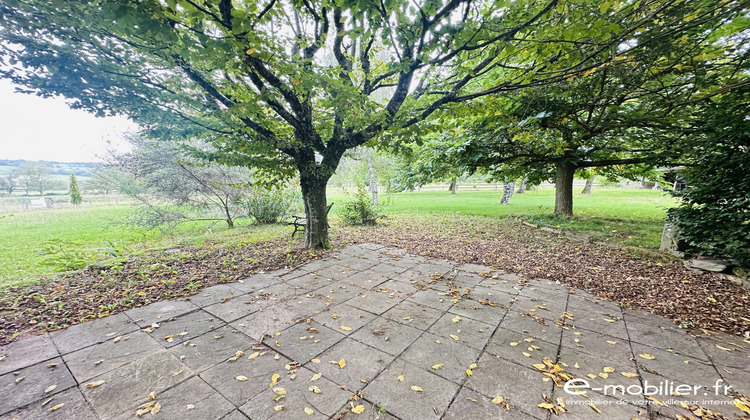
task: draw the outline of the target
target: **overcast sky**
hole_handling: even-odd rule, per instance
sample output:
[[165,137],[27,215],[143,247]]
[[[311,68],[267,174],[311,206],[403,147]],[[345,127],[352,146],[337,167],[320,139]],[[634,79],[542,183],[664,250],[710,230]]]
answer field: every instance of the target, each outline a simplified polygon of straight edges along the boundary
[[122,139],[122,133],[136,128],[135,124],[124,118],[97,118],[83,110],[70,110],[62,98],[44,98],[14,92],[14,87],[9,81],[0,79],[0,159],[16,159],[70,162],[87,162],[101,160],[96,157],[103,155],[110,146],[125,151],[126,147]]

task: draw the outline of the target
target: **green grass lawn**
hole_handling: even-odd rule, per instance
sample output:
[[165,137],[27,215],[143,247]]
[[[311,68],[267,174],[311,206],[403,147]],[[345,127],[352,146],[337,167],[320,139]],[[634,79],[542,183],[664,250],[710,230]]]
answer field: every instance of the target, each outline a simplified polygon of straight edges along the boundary
[[[185,246],[203,247],[224,246],[238,246],[290,234],[289,228],[283,225],[267,226],[249,226],[249,219],[238,219],[236,229],[227,229],[223,222],[199,222],[184,224],[169,234],[161,235],[156,232],[146,232],[122,223],[130,214],[132,207],[128,205],[86,205],[78,207],[63,207],[46,210],[19,211],[0,214],[0,288],[33,284],[54,273],[57,267],[47,263],[53,258],[71,259],[65,253],[93,259],[103,259],[109,253],[132,255],[155,249]],[[574,218],[567,219],[552,217],[554,205],[554,190],[542,189],[514,195],[509,205],[498,205],[501,191],[475,190],[466,189],[452,195],[444,191],[431,191],[381,194],[382,210],[385,214],[406,217],[413,214],[428,215],[468,215],[504,218],[512,216],[522,216],[536,223],[587,233],[599,240],[608,240],[638,246],[657,247],[666,211],[675,201],[661,191],[626,189],[595,189],[592,195],[574,197]],[[330,191],[328,200],[341,204],[347,196],[339,191]],[[56,255],[44,255],[42,251],[51,240],[59,251]],[[337,206],[333,206],[331,216],[336,218]]]
[[[662,229],[667,210],[675,205],[676,201],[664,191],[632,189],[610,189],[596,188],[590,195],[574,194],[574,218],[554,218],[554,189],[527,190],[525,194],[514,194],[509,205],[498,205],[502,191],[460,189],[455,196],[446,191],[407,192],[392,194],[381,194],[382,210],[385,214],[397,214],[420,213],[467,215],[498,217],[522,216],[531,221],[543,225],[584,232],[593,235],[593,240],[609,240],[637,246],[658,248]],[[329,195],[329,201],[346,201],[346,194],[338,192]]]

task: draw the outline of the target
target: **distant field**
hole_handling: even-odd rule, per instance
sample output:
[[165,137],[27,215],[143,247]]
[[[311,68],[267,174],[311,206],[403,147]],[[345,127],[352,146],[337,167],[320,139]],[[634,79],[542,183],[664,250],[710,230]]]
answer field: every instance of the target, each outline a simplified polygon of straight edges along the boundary
[[[122,205],[85,205],[78,207],[64,206],[43,210],[15,210],[0,212],[0,287],[31,284],[55,272],[55,267],[44,263],[54,257],[64,260],[79,256],[103,255],[109,253],[138,253],[151,248],[164,248],[186,244],[200,247],[243,243],[289,234],[289,229],[282,225],[263,227],[247,227],[249,219],[238,220],[238,229],[227,230],[223,223],[209,222],[182,225],[177,231],[169,235],[160,235],[155,232],[146,232],[121,224],[131,212],[132,206]],[[551,216],[554,208],[554,189],[542,189],[514,195],[509,205],[499,206],[500,191],[486,190],[479,191],[461,190],[454,196],[445,191],[429,191],[392,194],[381,194],[382,212],[407,218],[411,214],[455,215],[457,219],[465,215],[496,217],[523,216],[535,222],[591,234],[595,238],[648,247],[658,247],[665,211],[676,202],[661,191],[626,189],[597,189],[589,196],[575,195],[574,200],[575,217],[571,219],[559,219]],[[347,195],[339,191],[331,191],[328,200],[340,204],[333,207],[331,215],[334,219]],[[58,251],[57,255],[42,255],[46,245],[55,245]]]

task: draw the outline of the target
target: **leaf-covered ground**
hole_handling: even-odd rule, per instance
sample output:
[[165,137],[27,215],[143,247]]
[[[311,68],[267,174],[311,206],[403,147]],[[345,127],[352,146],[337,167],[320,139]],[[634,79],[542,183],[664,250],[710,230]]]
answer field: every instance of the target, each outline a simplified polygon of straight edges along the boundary
[[[629,307],[640,308],[671,318],[681,326],[716,330],[750,337],[750,291],[708,274],[690,272],[678,263],[659,262],[627,255],[618,249],[595,245],[523,226],[514,219],[497,219],[456,215],[449,217],[392,217],[371,228],[334,226],[332,242],[337,248],[356,243],[373,242],[402,248],[411,253],[461,262],[472,262],[518,273],[529,278],[547,278],[592,292]],[[24,334],[54,330],[160,300],[186,297],[203,287],[235,281],[258,272],[296,266],[329,254],[325,252],[299,249],[300,244],[284,237],[253,244],[216,244],[198,249],[185,247],[143,255],[111,268],[93,268],[65,275],[51,282],[31,287],[4,290],[0,301],[0,344],[5,344]]]

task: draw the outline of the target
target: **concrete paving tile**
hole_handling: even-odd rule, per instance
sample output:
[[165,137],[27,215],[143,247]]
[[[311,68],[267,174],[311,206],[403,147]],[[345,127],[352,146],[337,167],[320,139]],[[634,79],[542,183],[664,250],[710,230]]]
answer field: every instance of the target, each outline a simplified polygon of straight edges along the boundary
[[[658,323],[644,322],[637,321],[631,318],[626,320],[626,326],[631,340],[636,342],[672,352],[682,353],[701,360],[708,361],[707,353],[699,345],[695,338],[686,330],[680,329],[673,325],[667,326],[663,326]],[[748,358],[746,364],[750,361]]]
[[276,347],[276,350],[291,359],[300,363],[305,363],[344,338],[343,334],[322,325],[312,320],[310,323],[298,323],[286,329],[278,336],[273,338],[281,345]]
[[160,414],[166,417],[177,419],[216,419],[223,418],[235,409],[235,406],[222,396],[199,377],[193,377],[157,395],[157,400],[161,405]]
[[458,336],[460,342],[474,349],[483,349],[490,337],[494,331],[494,327],[486,323],[468,318],[457,318],[455,314],[445,313],[426,331],[442,338],[440,340],[452,340],[451,335]]
[[335,265],[328,265],[322,268],[312,271],[316,274],[325,278],[330,278],[336,280],[341,281],[345,279],[354,274],[358,273],[358,271],[345,266],[341,265],[339,260]]
[[[593,418],[622,419],[649,419],[647,406],[636,406],[629,404],[625,401],[615,398],[598,394],[587,393],[589,399],[579,395],[572,395],[567,393],[561,388],[555,388],[554,400],[561,396],[567,405],[568,412],[560,415],[566,419],[589,420]],[[592,404],[602,412],[599,414],[589,405]]]
[[482,287],[476,287],[471,290],[468,296],[472,300],[493,306],[493,308],[495,304],[499,307],[506,309],[510,308],[516,297],[503,292],[498,292]]
[[432,277],[434,275],[446,275],[451,272],[454,268],[451,264],[441,263],[443,262],[437,262],[433,260],[427,260],[423,262],[413,265],[410,269],[424,275]]
[[513,310],[509,310],[500,325],[503,328],[523,333],[533,338],[543,340],[552,343],[559,343],[562,336],[563,329],[552,321],[541,318],[544,325],[539,322],[540,317],[536,319]]
[[23,407],[38,400],[51,397],[76,385],[75,380],[63,363],[62,358],[53,358],[0,376],[0,414],[8,413],[18,407]]
[[124,336],[117,342],[110,340],[64,355],[63,359],[78,383],[86,382],[95,377],[153,353],[161,350],[162,346],[145,332],[136,331]]
[[546,298],[530,297],[522,295],[519,295],[511,299],[512,304],[511,309],[517,312],[526,313],[532,313],[549,320],[559,319],[566,310],[566,302],[565,295],[562,296]]
[[[355,392],[363,388],[383,370],[395,357],[348,338],[346,338],[328,349],[318,356],[319,363],[306,362],[305,366],[314,371],[323,373],[324,377],[339,385],[346,386],[349,391]],[[343,359],[346,363],[344,368],[329,362],[337,362]]]
[[[724,383],[715,384],[708,384],[707,388],[694,388],[692,384],[672,383],[671,381],[667,383],[663,377],[644,372],[642,376],[645,384],[656,386],[649,391],[662,405],[650,404],[652,414],[658,414],[652,418],[667,417],[674,420],[678,414],[688,419],[693,418],[695,414],[681,406],[680,402],[684,402],[689,405],[698,405],[711,411],[721,413],[727,418],[734,418],[741,413],[733,403],[733,397],[730,391],[725,393]],[[641,394],[639,398],[642,402],[647,400]]]
[[237,409],[236,409],[220,419],[221,420],[248,420],[249,418],[243,413]]
[[512,282],[507,280],[493,279],[487,279],[485,278],[479,283],[474,287],[477,289],[486,289],[490,290],[494,292],[502,292],[514,297],[517,296],[522,288],[518,286],[516,282]]
[[140,328],[145,328],[154,323],[160,323],[166,320],[198,309],[197,305],[185,300],[177,301],[164,301],[158,302],[142,307],[129,310],[125,312]]
[[472,319],[487,323],[494,327],[500,323],[508,310],[507,308],[498,303],[498,306],[483,305],[474,300],[465,298],[460,300],[453,306],[449,310],[450,313],[459,315],[463,317]]
[[132,419],[139,406],[149,401],[148,395],[155,391],[158,395],[166,389],[184,381],[192,375],[192,371],[165,350],[163,350],[99,376],[97,379],[104,381],[102,385],[93,388],[83,387],[82,390],[84,395],[101,418],[112,419]]
[[339,260],[339,264],[347,268],[358,271],[368,270],[374,266],[380,264],[377,253],[372,253],[368,252],[363,254],[357,254],[357,256],[344,256]]
[[501,395],[507,400],[512,411],[517,409],[525,413],[529,413],[540,418],[546,418],[546,415],[542,415],[542,410],[536,406],[543,402],[541,394],[552,395],[554,385],[552,381],[547,382],[543,380],[545,376],[532,368],[526,368],[509,361],[498,358],[490,354],[485,354],[480,359],[473,375],[465,382],[464,387],[471,389],[491,399]]
[[598,332],[626,340],[628,339],[628,335],[625,324],[621,318],[613,317],[597,312],[582,310],[577,310],[571,313],[575,319],[566,319],[566,325],[573,329],[578,329]]
[[345,303],[327,307],[324,311],[312,317],[313,320],[323,325],[347,335],[353,334],[360,328],[376,318],[377,316],[361,309],[353,307]]
[[198,310],[160,323],[160,327],[155,329],[151,335],[158,343],[167,348],[172,347],[185,342],[213,330],[226,325],[224,321],[202,310]]
[[399,355],[410,345],[420,337],[421,331],[412,327],[394,322],[383,318],[377,318],[350,336],[354,340],[360,341],[370,346],[395,356]]
[[[317,372],[302,368],[297,371],[297,378],[293,380],[281,380],[276,388],[280,387],[286,389],[286,396],[277,402],[273,402],[274,390],[266,386],[264,391],[240,407],[241,411],[252,419],[294,419],[298,418],[325,419],[331,416],[343,407],[353,394],[340,388],[333,382],[328,380],[325,376],[313,382],[309,379]],[[310,392],[310,386],[317,386],[321,393]],[[283,410],[279,411],[273,410],[276,405],[284,405]],[[312,415],[305,413],[305,407],[313,411]]]
[[279,277],[283,282],[287,282],[294,279],[305,276],[309,274],[315,270],[310,268],[305,265],[299,266],[292,269],[286,273]]
[[[598,357],[577,351],[576,349],[562,348],[557,362],[562,366],[567,365],[564,369],[579,378],[586,379],[591,384],[592,388],[602,388],[606,386],[623,386],[640,385],[639,377],[634,377],[630,378],[622,375],[622,372],[631,373],[639,373],[635,363],[628,358],[622,357],[615,357],[609,354],[603,354]],[[613,368],[613,372],[606,372],[605,368]],[[593,374],[595,378],[588,377]],[[580,367],[576,368],[576,364]]]
[[570,294],[568,300],[569,313],[570,312],[580,309],[592,311],[592,310],[602,314],[609,314],[614,317],[623,317],[621,306],[618,305],[610,301],[599,298],[588,298],[580,296],[576,294]]
[[61,354],[65,354],[88,346],[94,344],[110,340],[119,335],[123,335],[138,329],[138,326],[127,316],[123,312],[103,318],[72,326],[68,328],[50,333],[52,340]]
[[381,315],[389,309],[408,297],[405,293],[395,292],[391,292],[365,291],[357,294],[357,295],[346,301],[346,303],[357,308],[360,308],[377,315]]
[[383,283],[390,279],[390,275],[372,270],[368,269],[369,270],[361,271],[346,278],[346,282],[357,286],[366,290],[371,290],[376,288]]
[[49,335],[44,335],[40,336],[33,336],[20,340],[15,341],[7,345],[0,347],[0,356],[4,356],[0,362],[0,375],[20,369],[58,356],[58,351]]
[[[642,369],[659,375],[674,381],[692,385],[702,385],[700,386],[712,385],[721,377],[713,365],[701,360],[685,355],[673,353],[637,343],[632,343],[632,347],[635,355],[635,359]],[[645,354],[655,356],[651,360],[638,356],[641,354]]]
[[203,310],[220,319],[226,322],[231,322],[243,317],[251,314],[269,306],[265,300],[260,300],[250,294],[242,294],[244,295],[234,296],[228,300],[204,307]]
[[339,281],[315,290],[311,293],[322,296],[329,302],[336,304],[342,303],[349,300],[360,293],[364,293],[366,290],[343,281]]
[[[466,370],[479,358],[480,350],[469,347],[462,343],[450,339],[446,340],[431,334],[425,333],[405,350],[397,359],[408,362],[453,382],[460,385],[467,376]],[[435,370],[432,366],[443,365]]]
[[444,312],[436,309],[410,302],[403,301],[393,307],[381,315],[382,317],[398,323],[402,323],[421,330],[426,330],[438,319],[442,316]]
[[402,266],[396,265],[391,259],[385,259],[385,260],[374,266],[369,269],[371,271],[382,274],[390,278],[406,271],[408,269]]
[[294,313],[291,309],[282,305],[273,305],[261,311],[259,311],[230,323],[231,327],[240,331],[257,341],[261,339],[264,334],[273,334],[281,331],[294,324],[296,318],[298,318],[298,314]]
[[[405,419],[439,419],[448,407],[459,386],[432,373],[419,368],[405,361],[396,360],[374,380],[367,385],[363,392],[367,399],[383,407],[390,413],[397,417]],[[423,391],[415,391],[412,386],[420,387]],[[398,377],[403,375],[404,381],[399,381]]]
[[[730,370],[739,369],[744,369],[750,372],[750,345],[744,342],[739,337],[721,334],[710,338],[699,336],[696,340],[705,354],[709,356],[712,362],[719,367],[725,367]],[[687,354],[693,355],[691,352]]]
[[307,292],[305,288],[285,283],[281,283],[262,289],[255,293],[256,296],[263,296],[271,304],[282,302],[286,300],[295,298],[301,295],[305,295]]
[[475,264],[471,263],[466,263],[455,266],[460,271],[477,274],[484,273],[488,273],[493,271],[492,268],[482,265]]
[[516,363],[520,365],[528,367],[535,363],[541,363],[541,360],[546,357],[555,360],[558,352],[559,343],[552,343],[533,338],[525,334],[499,327],[491,339],[486,349],[487,353],[491,354]]
[[359,400],[355,403],[350,402],[345,408],[338,411],[332,418],[335,419],[345,419],[345,418],[355,416],[351,411],[353,403],[355,408],[358,405],[363,405],[365,408],[363,412],[355,415],[357,420],[400,420],[387,412],[386,408],[381,408],[369,401],[365,400]]
[[334,303],[322,296],[317,295],[313,293],[309,293],[309,294],[297,296],[284,302],[280,305],[297,314],[301,318],[309,318],[322,312],[331,305]]
[[307,292],[324,287],[331,284],[335,282],[333,279],[313,273],[305,273],[298,277],[286,281],[286,285],[287,284],[298,287]]
[[633,356],[629,341],[623,339],[602,334],[593,331],[581,330],[563,330],[562,345],[564,347],[599,357],[611,355],[618,359],[631,359]]
[[[229,326],[225,326],[184,342],[180,345],[174,346],[169,349],[170,354],[171,354],[179,359],[194,372],[201,372],[215,365],[226,361],[230,358],[234,356],[237,351],[243,351],[248,355],[253,352],[249,349],[254,345],[254,340],[248,336],[236,330]],[[222,336],[218,339],[214,337]]]
[[244,279],[228,284],[232,287],[242,292],[249,293],[253,293],[264,288],[269,287],[282,282],[281,278],[267,273],[260,273],[245,279]]
[[[98,420],[98,418],[90,406],[81,393],[77,388],[70,388],[51,397],[44,397],[25,406],[12,411],[0,417],[1,420],[20,419],[31,419],[35,420],[52,419],[81,420]],[[49,410],[54,407],[60,407],[52,411]]]
[[425,290],[419,290],[407,298],[405,302],[411,302],[444,311],[448,310],[453,304],[450,296],[446,296],[445,293],[437,290],[429,289]]
[[188,298],[190,302],[200,307],[211,305],[235,298],[243,295],[244,293],[229,285],[221,284],[202,289],[197,293]]
[[458,273],[452,278],[451,282],[455,285],[463,289],[468,288],[473,288],[484,279],[478,275],[479,274],[458,271]]
[[718,364],[717,368],[721,375],[732,388],[739,393],[750,397],[750,372],[747,368],[743,369],[731,368],[725,368]]
[[[279,386],[285,386],[290,380],[290,371],[285,367],[293,361],[281,355],[276,360],[275,353],[272,349],[268,349],[266,354],[257,357],[251,360],[245,355],[234,362],[223,362],[199,374],[201,378],[233,404],[239,406],[254,398],[262,392],[268,389],[273,374],[280,374]],[[243,381],[237,380],[237,376],[243,376],[249,379]]]
[[526,413],[520,412],[517,408],[509,407],[508,411],[499,404],[493,404],[491,399],[467,388],[462,388],[445,414],[443,420],[487,419],[506,420],[529,419],[544,419],[545,415],[539,416],[532,416]]

